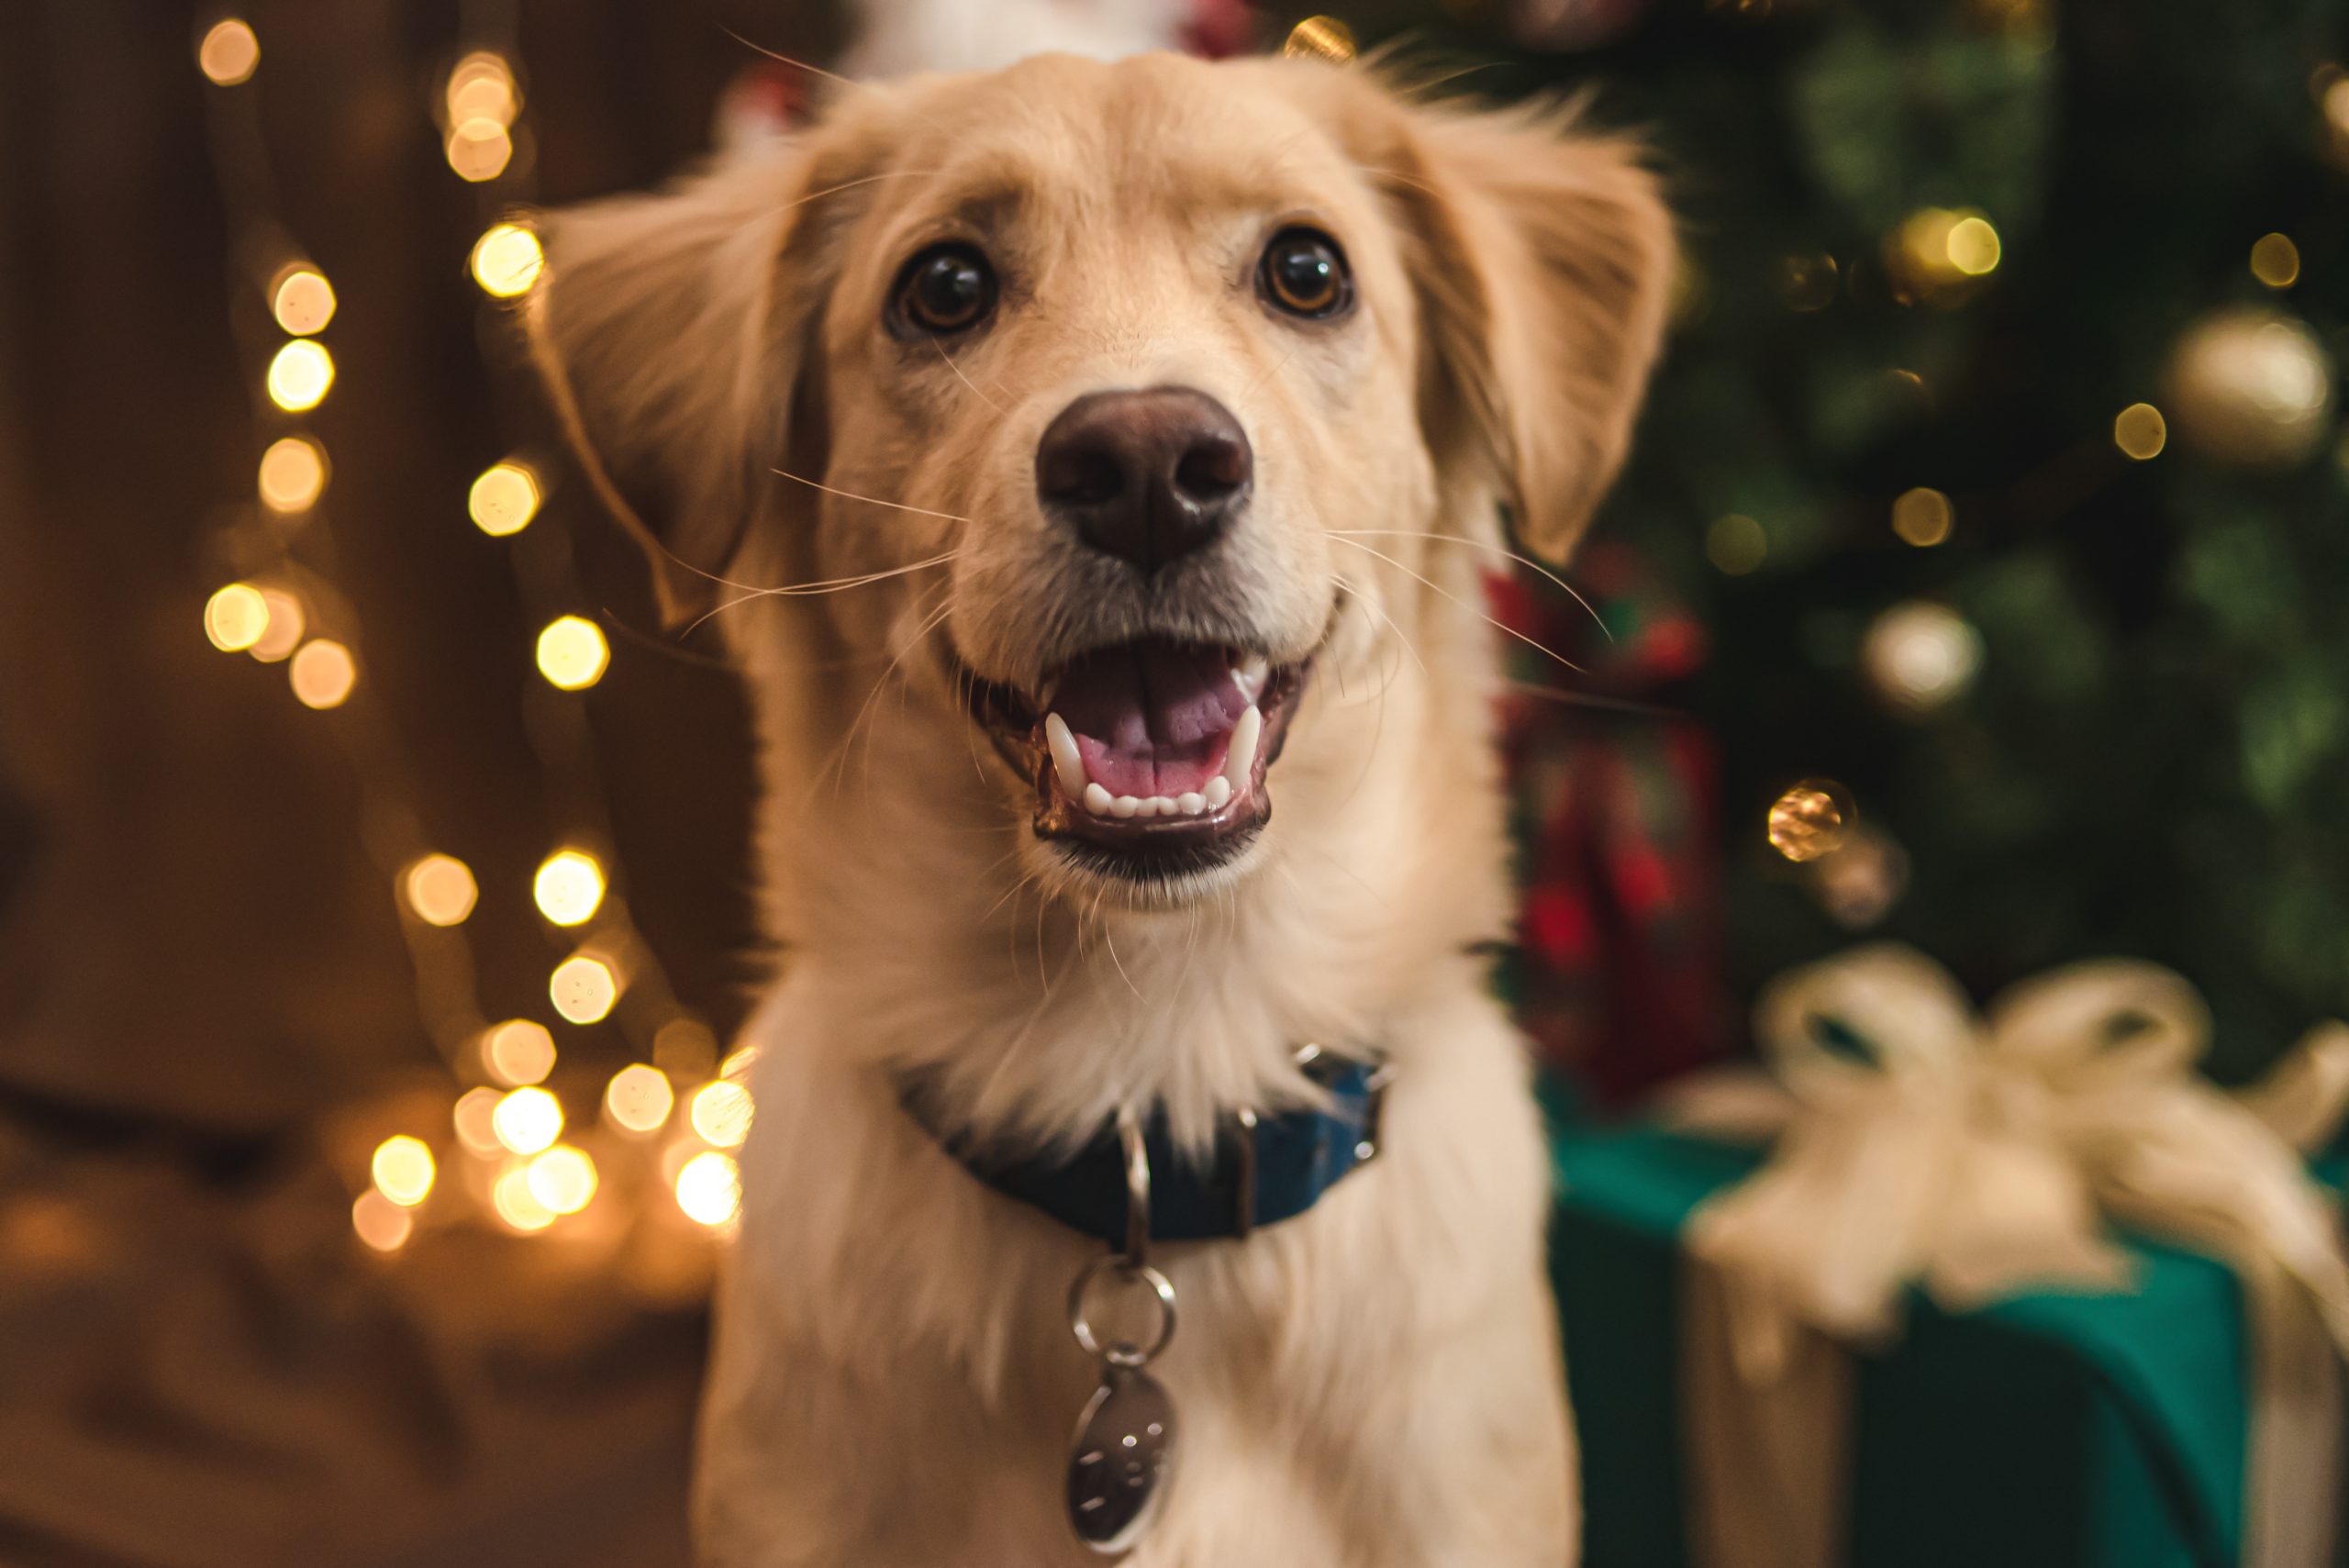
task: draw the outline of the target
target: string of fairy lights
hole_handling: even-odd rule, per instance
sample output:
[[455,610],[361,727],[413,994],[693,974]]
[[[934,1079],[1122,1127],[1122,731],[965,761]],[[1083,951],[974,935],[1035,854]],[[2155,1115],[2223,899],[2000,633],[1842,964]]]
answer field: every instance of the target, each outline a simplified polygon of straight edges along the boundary
[[[522,603],[541,627],[532,648],[541,684],[528,693],[525,723],[546,779],[549,816],[574,825],[539,865],[529,888],[558,956],[550,968],[546,997],[558,1026],[611,1022],[638,1059],[584,1080],[574,1071],[555,1087],[559,1047],[554,1028],[527,1017],[493,1021],[482,1016],[467,925],[484,898],[465,861],[429,841],[406,751],[362,681],[358,619],[320,563],[331,561],[329,453],[305,418],[330,396],[338,366],[324,336],[338,301],[327,275],[271,210],[271,166],[254,101],[262,43],[249,21],[223,17],[202,33],[196,54],[212,95],[213,161],[228,211],[239,287],[258,286],[268,328],[236,301],[232,325],[258,396],[256,507],[239,509],[215,542],[235,578],[212,592],[202,612],[206,635],[216,649],[284,666],[294,696],[304,707],[333,711],[365,795],[363,833],[401,914],[420,1016],[457,1090],[441,1125],[411,1127],[375,1142],[351,1209],[355,1236],[378,1252],[398,1252],[424,1228],[493,1222],[514,1235],[560,1235],[629,1208],[629,1219],[729,1235],[740,1208],[733,1151],[750,1125],[744,1051],[721,1060],[710,1031],[679,1005],[614,887],[612,837],[581,695],[602,680],[612,657],[603,628],[576,607],[584,603],[566,538],[560,529],[532,528],[545,496],[539,469],[525,453],[495,461],[471,484],[462,505],[473,526],[506,551]],[[491,303],[526,295],[543,268],[543,253],[522,206],[531,159],[511,6],[484,3],[466,7],[461,35],[476,45],[454,62],[432,106],[450,171],[482,192],[485,221],[466,269]],[[592,1116],[570,1084],[599,1089]]]

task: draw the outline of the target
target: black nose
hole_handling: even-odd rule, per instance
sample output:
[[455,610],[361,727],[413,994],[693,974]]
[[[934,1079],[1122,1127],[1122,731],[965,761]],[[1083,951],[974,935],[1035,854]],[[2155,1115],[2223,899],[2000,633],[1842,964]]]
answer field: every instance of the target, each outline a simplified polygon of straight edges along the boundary
[[1204,393],[1180,386],[1095,394],[1076,399],[1055,418],[1040,440],[1036,461],[1037,491],[1047,513],[1068,522],[1093,549],[1130,562],[1147,575],[1213,541],[1245,503],[1252,477],[1252,451],[1246,434],[1230,410]]

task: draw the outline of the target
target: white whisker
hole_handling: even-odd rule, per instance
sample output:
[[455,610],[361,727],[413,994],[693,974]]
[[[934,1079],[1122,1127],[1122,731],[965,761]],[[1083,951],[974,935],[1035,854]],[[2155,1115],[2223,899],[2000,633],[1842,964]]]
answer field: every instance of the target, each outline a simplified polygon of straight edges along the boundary
[[1382,551],[1357,540],[1332,534],[1338,540],[1387,562],[1444,599],[1470,612],[1491,626],[1578,673],[1588,673],[1584,668],[1531,638],[1509,627]]

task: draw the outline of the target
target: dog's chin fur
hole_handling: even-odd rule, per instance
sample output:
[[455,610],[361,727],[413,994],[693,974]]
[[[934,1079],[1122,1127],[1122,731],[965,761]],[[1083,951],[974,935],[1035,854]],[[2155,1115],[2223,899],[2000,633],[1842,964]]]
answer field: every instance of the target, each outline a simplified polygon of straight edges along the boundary
[[[1181,1330],[1158,1363],[1182,1422],[1172,1495],[1136,1568],[1558,1568],[1575,1557],[1575,1473],[1543,1252],[1545,1163],[1521,1046],[1487,991],[1483,951],[1506,933],[1509,903],[1494,718],[1501,661],[1479,604],[1504,494],[1529,540],[1562,552],[1620,456],[1660,326],[1670,227],[1629,149],[1540,121],[1408,109],[1361,77],[1273,62],[1219,67],[1153,56],[1108,67],[1062,59],[852,97],[775,167],[725,169],[674,195],[556,217],[532,325],[559,403],[600,487],[666,562],[753,585],[853,581],[840,593],[746,595],[717,618],[747,678],[761,757],[758,879],[779,973],[746,1028],[759,1115],[742,1155],[743,1216],[722,1285],[696,1490],[700,1553],[712,1568],[1049,1568],[1091,1562],[1060,1516],[1066,1440],[1098,1372],[1070,1339],[1065,1292],[1099,1247],[976,1182],[902,1110],[898,1085],[914,1074],[961,1133],[1006,1150],[1072,1147],[1128,1106],[1161,1106],[1179,1144],[1205,1151],[1235,1110],[1310,1104],[1294,1053],[1305,1042],[1394,1064],[1379,1156],[1303,1216],[1245,1239],[1157,1250],[1180,1299]],[[952,674],[1034,690],[1055,662],[1141,634],[1236,642],[1311,673],[1264,779],[1271,815],[1189,864],[1038,836],[1039,787],[996,751]],[[1207,387],[1250,428],[1259,481],[1241,525],[1168,584],[1135,587],[1033,514],[1035,433],[1078,392],[1174,379]],[[1033,255],[1077,259],[956,352],[904,356],[879,339],[874,319],[939,166],[983,155],[1031,197],[987,212],[1115,211],[1116,227],[1029,237]],[[1267,316],[1241,290],[1264,228],[1308,201],[1341,231],[1364,301],[1359,321],[1309,333]],[[1236,177],[1262,214],[1185,239]],[[796,466],[826,481],[815,495],[763,473]]]

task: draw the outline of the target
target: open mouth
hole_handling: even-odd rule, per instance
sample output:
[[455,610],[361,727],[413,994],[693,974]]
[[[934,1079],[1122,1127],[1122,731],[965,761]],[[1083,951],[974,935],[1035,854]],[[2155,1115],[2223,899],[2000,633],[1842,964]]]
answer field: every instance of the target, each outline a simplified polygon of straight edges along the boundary
[[1270,816],[1265,773],[1278,753],[1305,684],[1310,662],[1276,666],[1244,650],[1148,638],[1091,651],[1048,676],[1033,697],[1008,685],[971,679],[970,709],[1003,755],[1036,785],[1035,829],[1040,837],[1074,841],[1097,868],[1127,876],[1212,866],[1240,850]]

